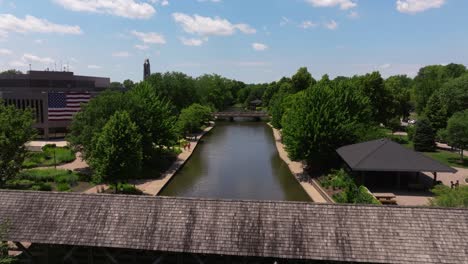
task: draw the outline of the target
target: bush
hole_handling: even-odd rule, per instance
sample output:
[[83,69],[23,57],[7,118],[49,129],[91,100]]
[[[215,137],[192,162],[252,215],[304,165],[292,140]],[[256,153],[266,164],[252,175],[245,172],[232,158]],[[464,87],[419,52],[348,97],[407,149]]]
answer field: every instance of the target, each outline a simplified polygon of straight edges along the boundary
[[437,185],[434,189],[430,190],[436,195],[431,201],[431,205],[435,206],[448,207],[468,207],[468,186],[462,186],[452,189],[446,186],[442,185]]
[[435,141],[435,134],[430,122],[426,119],[420,119],[417,123],[415,128],[414,137],[413,135],[414,148],[416,151],[425,152],[431,152],[435,151],[436,146]]
[[[55,148],[54,145],[46,145],[42,148],[42,152],[27,152],[25,160],[22,165],[23,168],[31,168],[43,166],[50,166],[71,162],[76,159],[74,151],[67,147],[61,147]],[[55,154],[55,159],[53,158]]]
[[37,183],[39,184],[35,184],[29,189],[36,191],[52,191],[52,187],[50,183]]
[[[142,191],[138,189],[133,185],[125,183],[120,183],[118,184],[117,185],[117,193],[121,194],[138,195],[142,195],[143,193]],[[111,189],[115,187],[115,185],[111,188]]]
[[56,187],[57,191],[62,192],[70,191],[71,189],[70,185],[69,184],[65,182],[60,182],[62,183],[58,183]]
[[408,135],[408,139],[411,141],[413,141],[413,139],[415,131],[415,126],[411,125],[409,125],[406,127],[406,131]]
[[7,189],[12,189],[27,190],[31,188],[34,184],[34,181],[29,180],[25,179],[17,179],[13,180],[7,181],[5,185]]

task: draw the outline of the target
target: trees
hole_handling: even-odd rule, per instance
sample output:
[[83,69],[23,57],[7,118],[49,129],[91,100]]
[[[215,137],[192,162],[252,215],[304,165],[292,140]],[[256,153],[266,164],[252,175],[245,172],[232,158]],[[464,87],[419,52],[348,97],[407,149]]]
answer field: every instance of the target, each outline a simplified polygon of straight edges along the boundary
[[95,180],[98,182],[102,180],[114,182],[115,183],[128,180],[131,175],[135,175],[140,171],[142,162],[142,153],[141,137],[137,126],[131,119],[129,114],[125,111],[117,111],[108,121],[103,128],[102,132],[94,136],[93,141],[95,145],[95,150],[90,162],[95,171]]
[[35,130],[32,127],[34,121],[32,113],[28,110],[22,110],[18,109],[13,106],[5,106],[0,99],[0,187],[4,184],[6,180],[10,179],[18,173],[24,160],[26,152],[25,143],[33,138],[35,134]]
[[310,165],[325,166],[331,162],[335,156],[335,151],[337,147],[356,142],[357,140],[355,133],[359,126],[368,122],[372,112],[368,109],[369,99],[357,90],[352,88],[349,83],[344,82],[327,84],[326,82],[315,85],[313,88],[307,89],[294,97],[294,102],[285,112],[282,120],[283,132],[283,141],[291,159],[296,160],[305,159]]
[[105,92],[94,98],[75,116],[71,126],[71,132],[68,138],[72,145],[78,146],[82,148],[85,159],[91,159],[95,152],[95,145],[93,141],[94,136],[100,132],[111,117],[118,111],[126,111],[130,116],[132,121],[136,123],[139,133],[142,137],[143,151],[143,156],[145,160],[150,160],[152,156],[157,154],[153,151],[159,147],[172,145],[176,140],[175,122],[176,118],[173,114],[172,108],[168,101],[161,99],[156,93],[155,89],[148,82],[142,82],[135,86],[136,87],[128,92]]
[[134,88],[135,84],[132,80],[128,79],[127,79],[123,81],[123,85],[126,89],[130,89]]
[[278,92],[273,96],[270,102],[270,106],[269,110],[272,117],[271,124],[276,128],[281,129],[282,126],[281,121],[286,108],[286,102],[287,98],[291,95],[292,89],[292,85],[288,82],[284,82],[280,87]]
[[209,107],[203,106],[199,104],[193,104],[187,108],[182,109],[181,113],[179,116],[176,126],[178,131],[181,135],[185,135],[188,133],[192,133],[200,129],[203,124],[211,120],[211,110]]
[[412,79],[404,75],[395,75],[397,76],[392,76],[386,79],[384,83],[385,89],[389,91],[393,96],[395,108],[395,116],[400,117],[406,120],[409,116],[412,106],[410,102],[410,92],[412,84]]
[[17,75],[22,74],[24,73],[20,71],[15,69],[10,69],[2,72],[0,72],[0,75]]
[[463,164],[463,150],[468,148],[468,109],[461,112],[457,112],[448,120],[447,131],[447,136],[449,144],[450,145],[459,149],[460,151],[460,160]]
[[315,84],[316,82],[308,71],[307,67],[300,67],[297,72],[291,77],[292,83],[293,92],[295,93],[304,90],[310,86]]
[[435,134],[430,122],[427,118],[421,118],[416,124],[413,138],[414,144],[414,148],[416,151],[425,152],[430,152],[434,151],[436,146],[435,141]]

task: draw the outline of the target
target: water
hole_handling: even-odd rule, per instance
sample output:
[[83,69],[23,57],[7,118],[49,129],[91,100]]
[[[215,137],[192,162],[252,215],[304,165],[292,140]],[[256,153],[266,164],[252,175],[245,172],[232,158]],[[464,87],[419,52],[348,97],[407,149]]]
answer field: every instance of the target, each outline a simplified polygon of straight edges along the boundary
[[163,190],[160,195],[165,196],[196,197],[230,199],[275,200],[304,201],[310,201],[309,197],[294,178],[286,164],[282,161],[277,152],[273,135],[271,128],[263,122],[217,122],[216,126],[209,134],[205,136],[183,168],[179,171]]

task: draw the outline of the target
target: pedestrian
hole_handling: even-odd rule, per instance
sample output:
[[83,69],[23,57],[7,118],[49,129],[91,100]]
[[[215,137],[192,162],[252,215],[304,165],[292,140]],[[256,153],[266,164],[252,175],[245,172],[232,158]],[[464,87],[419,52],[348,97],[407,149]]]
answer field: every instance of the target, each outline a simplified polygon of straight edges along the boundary
[[191,143],[189,141],[188,146],[188,150],[191,151]]

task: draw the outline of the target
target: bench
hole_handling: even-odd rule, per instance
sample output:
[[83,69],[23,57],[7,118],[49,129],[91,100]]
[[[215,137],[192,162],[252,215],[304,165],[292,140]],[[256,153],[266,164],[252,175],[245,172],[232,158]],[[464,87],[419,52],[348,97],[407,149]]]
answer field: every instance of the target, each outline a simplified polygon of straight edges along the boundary
[[395,194],[391,193],[375,193],[374,195],[379,202],[383,204],[395,205],[397,204],[396,199],[396,198]]

